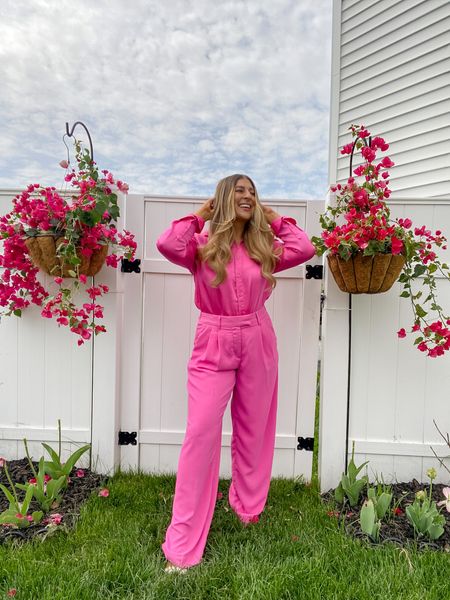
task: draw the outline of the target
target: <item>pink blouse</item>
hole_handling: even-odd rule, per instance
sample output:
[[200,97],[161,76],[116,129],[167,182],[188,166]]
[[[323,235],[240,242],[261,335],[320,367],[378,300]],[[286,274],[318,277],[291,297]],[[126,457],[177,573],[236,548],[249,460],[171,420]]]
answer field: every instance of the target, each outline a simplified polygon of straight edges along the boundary
[[[260,264],[250,258],[243,242],[239,244],[234,243],[231,248],[232,258],[226,268],[227,278],[217,287],[211,287],[210,282],[215,276],[214,271],[204,262],[197,259],[197,247],[207,244],[207,234],[201,234],[205,221],[197,215],[192,214],[172,222],[171,226],[159,238],[156,244],[158,249],[169,261],[186,268],[194,275],[195,287],[195,304],[202,312],[229,316],[249,314],[261,309],[271,293],[269,282],[262,276]],[[293,218],[282,216],[271,223],[273,233],[282,241],[274,240],[274,247],[282,246],[283,250],[275,268],[274,273],[293,267],[305,262],[314,256],[315,249],[305,232],[297,226]]]

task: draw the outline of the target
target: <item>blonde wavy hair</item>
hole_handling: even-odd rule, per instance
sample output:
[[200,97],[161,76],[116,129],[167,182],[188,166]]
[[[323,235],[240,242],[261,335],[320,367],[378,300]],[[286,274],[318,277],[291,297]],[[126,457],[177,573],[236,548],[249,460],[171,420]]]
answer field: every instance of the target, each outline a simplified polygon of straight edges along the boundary
[[281,253],[281,248],[273,249],[274,235],[266,220],[254,183],[249,176],[241,174],[234,174],[220,180],[217,185],[213,202],[213,212],[210,224],[208,241],[203,247],[199,248],[199,258],[208,263],[216,275],[210,284],[215,288],[226,279],[226,265],[231,261],[231,246],[234,240],[234,223],[236,216],[234,197],[235,188],[239,179],[247,179],[252,185],[255,192],[255,208],[251,219],[246,223],[243,235],[243,241],[250,257],[261,265],[261,274],[269,283],[271,288],[275,288],[276,280],[273,273],[277,260]]

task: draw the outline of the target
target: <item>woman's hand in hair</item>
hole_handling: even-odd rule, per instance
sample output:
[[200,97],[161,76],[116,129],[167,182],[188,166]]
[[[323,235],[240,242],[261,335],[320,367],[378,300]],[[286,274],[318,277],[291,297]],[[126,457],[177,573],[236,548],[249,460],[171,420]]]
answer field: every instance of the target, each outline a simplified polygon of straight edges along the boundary
[[213,208],[214,198],[209,198],[196,212],[195,214],[201,217],[204,221],[208,221],[212,218]]
[[261,205],[262,209],[267,222],[269,224],[280,217],[280,215],[270,207],[266,205],[262,204]]

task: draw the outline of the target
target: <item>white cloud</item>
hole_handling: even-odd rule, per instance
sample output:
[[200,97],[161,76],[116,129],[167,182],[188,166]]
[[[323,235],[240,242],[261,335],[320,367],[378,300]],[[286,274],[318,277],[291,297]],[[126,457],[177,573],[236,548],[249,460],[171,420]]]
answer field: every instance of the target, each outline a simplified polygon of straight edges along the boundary
[[326,191],[330,70],[331,0],[317,0],[314,4],[297,0],[230,0],[219,3],[204,0],[96,1],[41,0],[26,4],[5,0],[0,6],[0,63],[2,71],[0,161],[0,187],[22,187],[30,181],[53,184],[60,175],[58,163],[66,152],[61,140],[67,122],[84,121],[92,134],[96,161],[130,184],[131,191],[169,194],[208,195],[219,178],[237,170],[249,173],[255,180],[262,195],[290,198],[323,197]]

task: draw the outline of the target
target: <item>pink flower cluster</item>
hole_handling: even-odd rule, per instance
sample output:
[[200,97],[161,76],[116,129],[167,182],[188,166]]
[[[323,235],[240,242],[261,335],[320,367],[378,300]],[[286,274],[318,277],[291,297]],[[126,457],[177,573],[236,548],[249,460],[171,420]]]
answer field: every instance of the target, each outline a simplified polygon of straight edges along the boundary
[[[72,267],[77,276],[67,285],[62,277],[53,278],[60,290],[53,296],[38,279],[39,269],[33,265],[25,241],[30,236],[48,233],[66,239],[58,250],[58,256],[67,263],[67,257],[76,256],[91,257],[94,252],[108,244],[109,253],[104,262],[115,269],[123,256],[132,260],[137,249],[133,234],[126,230],[118,231],[114,224],[119,215],[115,191],[128,192],[128,185],[121,181],[115,181],[113,175],[107,170],[102,171],[104,177],[100,177],[94,162],[79,153],[76,160],[86,168],[66,174],[65,179],[74,189],[70,201],[53,187],[42,187],[38,184],[32,184],[14,198],[12,212],[0,218],[0,238],[3,242],[0,264],[4,269],[0,277],[0,314],[21,316],[23,310],[33,303],[42,308],[41,315],[46,318],[55,318],[59,326],[66,326],[77,335],[79,346],[106,328],[97,322],[103,318],[103,307],[95,300],[109,291],[105,285],[85,287],[91,302],[77,306],[73,298],[81,284],[87,286],[87,277],[79,272],[77,266]],[[68,168],[68,161],[60,161],[62,168]]]
[[[349,244],[354,243],[361,251],[368,247],[371,240],[377,241],[383,243],[387,249],[393,254],[400,254],[404,250],[404,246],[403,242],[399,236],[401,235],[395,225],[389,225],[382,202],[377,202],[370,205],[364,199],[364,205],[361,207],[358,200],[364,196],[354,193],[358,198],[355,202],[356,206],[353,206],[344,216],[346,223],[340,226],[336,225],[332,231],[326,231],[322,232],[322,237],[326,246],[331,253],[338,254],[343,241]],[[367,212],[363,211],[367,205]]]

